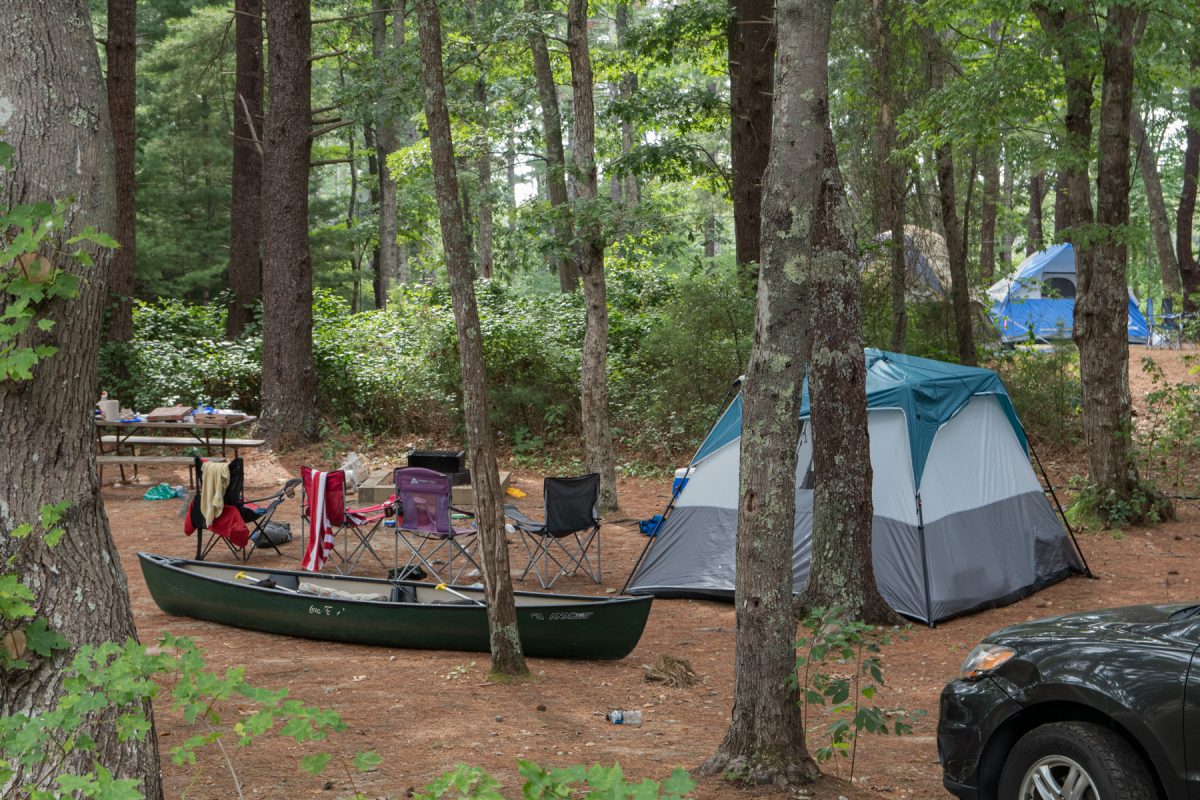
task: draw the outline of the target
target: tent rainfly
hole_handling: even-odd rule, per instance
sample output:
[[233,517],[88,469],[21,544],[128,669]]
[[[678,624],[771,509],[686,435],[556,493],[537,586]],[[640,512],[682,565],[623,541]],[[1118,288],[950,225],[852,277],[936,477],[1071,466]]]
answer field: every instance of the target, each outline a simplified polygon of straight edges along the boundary
[[[991,312],[1004,342],[1045,341],[1070,338],[1073,330],[1073,313],[1078,282],[1077,278],[1075,253],[1071,244],[1065,242],[1031,255],[1020,264],[1013,276],[999,281],[988,289],[988,294],[993,303]],[[1149,337],[1149,325],[1138,307],[1137,299],[1130,290],[1128,305],[1128,342],[1145,345]]]
[[[1025,435],[1001,380],[993,371],[868,349],[865,353],[867,368],[868,426],[873,474],[873,564],[877,585],[885,600],[900,614],[930,624],[981,609],[1008,604],[1087,568],[1045,495],[1031,466]],[[732,598],[734,591],[742,400],[739,394],[719,418],[691,462],[688,479],[630,579],[628,592],[666,597]],[[796,511],[793,545],[793,588],[798,593],[807,581],[811,550],[813,481],[807,386],[800,415],[804,423],[798,447]]]

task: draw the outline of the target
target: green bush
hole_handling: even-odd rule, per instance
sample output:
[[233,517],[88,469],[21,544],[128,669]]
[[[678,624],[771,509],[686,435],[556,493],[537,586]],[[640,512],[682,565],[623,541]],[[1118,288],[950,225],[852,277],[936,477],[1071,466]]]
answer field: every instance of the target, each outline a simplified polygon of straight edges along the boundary
[[1050,349],[1017,348],[999,352],[993,366],[1003,379],[1020,419],[1028,434],[1037,442],[1059,447],[1076,445],[1082,439],[1082,424],[1081,420],[1082,392],[1079,376],[1078,351],[1073,345],[1059,344]]

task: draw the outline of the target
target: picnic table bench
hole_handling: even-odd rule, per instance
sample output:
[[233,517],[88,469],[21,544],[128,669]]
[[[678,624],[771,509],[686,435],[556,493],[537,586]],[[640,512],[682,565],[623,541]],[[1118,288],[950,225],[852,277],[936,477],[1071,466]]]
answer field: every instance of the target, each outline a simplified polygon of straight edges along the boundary
[[172,447],[194,447],[203,448],[207,451],[211,447],[221,446],[223,454],[226,448],[232,449],[236,459],[241,448],[256,448],[264,445],[266,440],[242,438],[208,442],[192,437],[147,436],[129,435],[131,436],[104,435],[99,438],[102,445],[112,445],[116,447],[129,445],[131,449],[137,445]]
[[[111,454],[102,454],[95,457],[101,482],[103,482],[103,471],[105,466],[121,466],[123,475],[123,466],[133,466],[136,476],[138,465],[155,466],[187,466],[189,473],[189,484],[192,489],[196,488],[197,480],[195,473],[195,458],[185,456],[146,456]],[[211,461],[223,461],[223,458],[212,458]]]

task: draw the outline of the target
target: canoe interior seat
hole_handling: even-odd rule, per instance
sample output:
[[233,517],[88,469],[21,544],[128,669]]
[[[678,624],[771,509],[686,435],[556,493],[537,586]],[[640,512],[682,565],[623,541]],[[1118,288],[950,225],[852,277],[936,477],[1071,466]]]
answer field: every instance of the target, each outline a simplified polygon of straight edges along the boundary
[[273,575],[272,578],[278,588],[296,591],[299,587],[299,580],[297,576],[293,575],[280,574],[278,575]]
[[414,603],[418,602],[415,588],[407,585],[393,585],[391,591],[390,602],[397,603]]

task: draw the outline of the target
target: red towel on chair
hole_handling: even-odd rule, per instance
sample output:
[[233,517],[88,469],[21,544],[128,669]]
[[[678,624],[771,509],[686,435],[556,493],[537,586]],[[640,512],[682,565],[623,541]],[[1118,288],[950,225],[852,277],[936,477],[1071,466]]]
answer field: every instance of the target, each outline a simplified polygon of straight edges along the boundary
[[[211,532],[228,540],[234,547],[245,548],[249,542],[251,534],[248,527],[235,506],[226,505],[208,528]],[[190,536],[195,532],[190,513],[185,515],[184,530],[185,534]],[[193,503],[198,502],[193,498]]]
[[345,476],[342,470],[323,472],[303,467],[301,471],[307,501],[310,527],[308,541],[301,565],[302,570],[317,572],[322,568],[335,544],[335,526],[340,526],[345,515],[344,488]]

